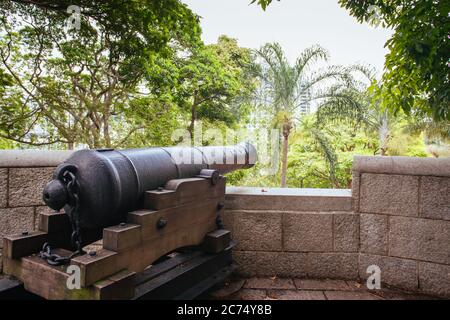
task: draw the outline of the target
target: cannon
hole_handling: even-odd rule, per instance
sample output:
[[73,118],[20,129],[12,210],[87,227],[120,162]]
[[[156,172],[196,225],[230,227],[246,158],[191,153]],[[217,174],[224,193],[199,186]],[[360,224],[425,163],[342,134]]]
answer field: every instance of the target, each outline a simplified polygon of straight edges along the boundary
[[[17,278],[29,292],[47,299],[152,299],[168,298],[185,299],[193,298],[231,273],[233,269],[231,250],[234,245],[230,231],[226,230],[222,221],[224,209],[226,178],[224,174],[254,166],[257,159],[256,150],[249,142],[233,146],[219,147],[178,147],[119,150],[109,149],[76,151],[64,162],[57,167],[51,180],[43,189],[43,200],[52,211],[40,213],[38,219],[39,230],[5,237],[3,243],[3,257],[4,273]],[[68,270],[73,266],[79,271],[79,288],[68,288],[71,275]]]
[[142,206],[143,196],[146,191],[162,188],[167,181],[212,174],[215,182],[219,174],[225,174],[240,169],[252,167],[256,161],[256,150],[250,143],[240,144],[241,145],[222,147],[183,147],[118,150],[109,149],[99,150],[82,150],[76,152],[62,164],[57,167],[52,181],[47,184],[43,192],[43,200],[51,209],[58,210],[64,208],[72,220],[75,206],[79,214],[79,223],[82,228],[106,227],[123,221],[126,213]]

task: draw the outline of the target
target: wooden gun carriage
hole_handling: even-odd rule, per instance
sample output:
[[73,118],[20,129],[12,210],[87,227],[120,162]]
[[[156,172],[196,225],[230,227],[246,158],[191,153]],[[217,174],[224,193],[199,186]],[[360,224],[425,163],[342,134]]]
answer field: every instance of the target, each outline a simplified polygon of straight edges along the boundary
[[229,231],[224,229],[221,218],[224,208],[226,178],[222,175],[238,169],[252,167],[256,160],[256,151],[249,143],[230,147],[179,148],[159,148],[132,150],[100,150],[78,151],[56,169],[53,179],[43,191],[43,198],[47,205],[54,210],[39,215],[39,231],[4,237],[3,242],[3,255],[4,273],[18,279],[27,291],[46,299],[86,299],[93,300],[116,299],[193,299],[216,283],[221,281],[232,272],[231,250],[233,245]]

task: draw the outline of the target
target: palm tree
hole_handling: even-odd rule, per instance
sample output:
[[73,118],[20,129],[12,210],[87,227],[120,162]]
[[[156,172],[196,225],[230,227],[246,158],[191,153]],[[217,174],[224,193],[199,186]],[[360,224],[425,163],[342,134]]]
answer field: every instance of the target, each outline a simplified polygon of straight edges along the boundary
[[[386,109],[383,109],[379,99],[375,99],[368,93],[366,81],[358,81],[349,86],[335,86],[332,90],[334,91],[334,95],[319,105],[317,111],[317,125],[324,125],[330,122],[349,122],[358,126],[362,125],[367,131],[376,132],[378,136],[379,146],[378,152],[382,156],[386,156],[388,151],[388,147],[391,136],[392,127],[399,120]],[[357,71],[372,84],[376,86],[374,70],[364,66],[355,66],[353,71]]]
[[[352,69],[339,66],[329,66],[324,69],[312,70],[312,66],[320,61],[327,61],[329,56],[328,52],[320,46],[314,46],[307,49],[303,52],[293,65],[290,64],[281,47],[278,43],[270,43],[255,52],[261,60],[260,78],[261,82],[261,105],[273,120],[273,127],[281,129],[283,139],[281,163],[281,187],[286,187],[286,180],[289,146],[289,137],[296,123],[301,119],[302,115],[299,110],[302,105],[316,101],[320,104],[331,98],[340,99],[336,96],[335,86],[347,87],[353,82],[350,72]],[[325,141],[319,142],[320,145],[325,145]],[[313,136],[320,137],[317,133]]]

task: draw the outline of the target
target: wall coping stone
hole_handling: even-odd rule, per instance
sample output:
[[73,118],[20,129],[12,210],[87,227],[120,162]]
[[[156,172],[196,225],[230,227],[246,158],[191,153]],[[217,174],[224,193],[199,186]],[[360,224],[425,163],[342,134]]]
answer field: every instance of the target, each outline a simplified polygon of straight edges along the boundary
[[329,189],[287,188],[273,188],[251,187],[235,187],[231,186],[226,189],[226,195],[260,196],[285,196],[308,197],[351,197],[351,189]]
[[319,212],[342,211],[352,211],[351,194],[351,190],[347,189],[309,189],[287,188],[266,188],[244,187],[227,187],[226,192],[226,210],[232,210],[236,209],[245,210],[262,210],[267,211],[274,210],[288,212],[286,211]]
[[366,156],[354,156],[353,171],[361,173],[391,174],[425,176],[433,176],[450,177],[450,157],[444,158],[426,158],[408,157]]
[[68,158],[74,151],[70,150],[0,150],[0,168],[4,168],[6,167],[10,168],[27,167],[31,168],[36,167],[53,167],[57,166]]

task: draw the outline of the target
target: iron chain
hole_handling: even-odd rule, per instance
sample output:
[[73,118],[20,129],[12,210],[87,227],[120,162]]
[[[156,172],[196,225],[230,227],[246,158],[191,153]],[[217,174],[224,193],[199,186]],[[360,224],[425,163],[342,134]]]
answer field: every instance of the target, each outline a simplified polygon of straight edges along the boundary
[[62,177],[67,189],[67,193],[69,197],[70,210],[69,214],[72,228],[71,241],[72,245],[76,248],[76,251],[69,256],[65,257],[52,253],[51,247],[49,243],[45,243],[40,253],[40,257],[46,260],[48,264],[55,266],[67,264],[72,258],[78,255],[83,253],[82,246],[80,225],[79,218],[79,207],[78,184],[76,180],[76,176],[68,170],[63,173]]

